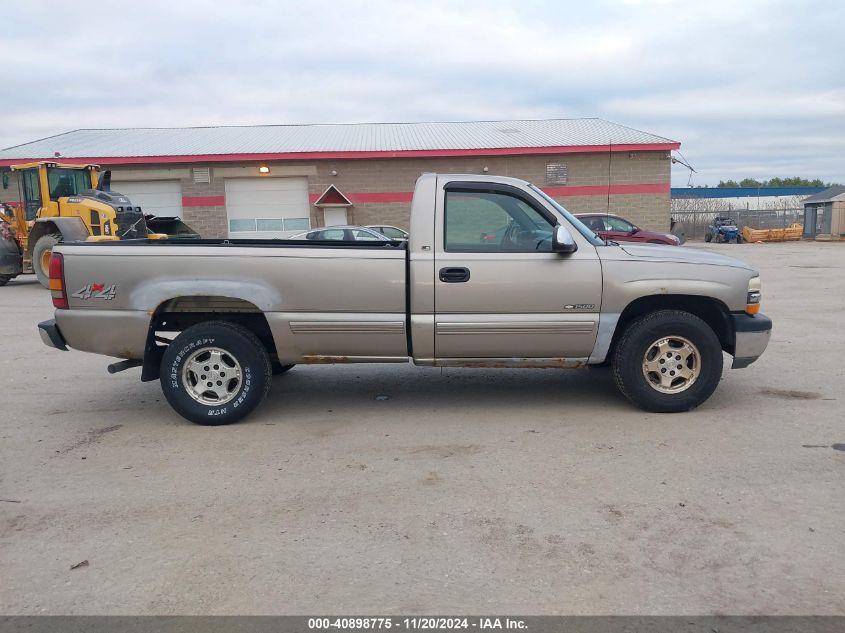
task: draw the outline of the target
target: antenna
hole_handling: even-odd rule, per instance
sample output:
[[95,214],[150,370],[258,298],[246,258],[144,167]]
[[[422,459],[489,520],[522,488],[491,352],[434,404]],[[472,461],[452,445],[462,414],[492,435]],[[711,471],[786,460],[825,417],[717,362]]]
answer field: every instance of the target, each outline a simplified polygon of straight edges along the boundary
[[606,216],[610,216],[610,202],[611,190],[612,168],[612,139],[609,138],[608,151],[608,163],[607,186],[606,214]]
[[678,158],[674,156],[671,156],[671,164],[679,164],[685,167],[690,171],[688,179],[688,187],[692,187],[693,179],[693,173],[698,173],[689,163],[678,150],[678,154],[682,157]]

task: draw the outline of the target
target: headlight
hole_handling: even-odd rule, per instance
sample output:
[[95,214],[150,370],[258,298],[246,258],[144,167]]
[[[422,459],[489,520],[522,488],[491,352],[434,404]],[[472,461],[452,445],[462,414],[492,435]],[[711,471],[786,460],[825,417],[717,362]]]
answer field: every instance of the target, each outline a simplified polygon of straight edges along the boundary
[[759,275],[749,279],[747,293],[747,300],[745,312],[750,315],[758,313],[760,308],[761,296],[761,279]]

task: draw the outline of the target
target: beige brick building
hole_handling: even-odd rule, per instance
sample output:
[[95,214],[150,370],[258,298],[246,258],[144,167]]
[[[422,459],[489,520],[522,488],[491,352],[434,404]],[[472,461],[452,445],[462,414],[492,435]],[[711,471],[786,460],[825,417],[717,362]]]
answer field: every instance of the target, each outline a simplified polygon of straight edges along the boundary
[[[113,189],[128,195],[133,203],[156,215],[179,215],[204,237],[283,237],[308,228],[336,224],[391,224],[407,229],[411,196],[416,179],[422,172],[471,173],[513,176],[536,183],[573,213],[609,210],[649,230],[667,231],[670,225],[670,153],[680,143],[598,119],[581,120],[517,121],[413,124],[278,126],[111,130],[80,130],[0,151],[0,171],[27,160],[47,159],[65,163],[92,162],[112,170]],[[20,198],[15,172],[6,171],[0,201],[17,203]]]

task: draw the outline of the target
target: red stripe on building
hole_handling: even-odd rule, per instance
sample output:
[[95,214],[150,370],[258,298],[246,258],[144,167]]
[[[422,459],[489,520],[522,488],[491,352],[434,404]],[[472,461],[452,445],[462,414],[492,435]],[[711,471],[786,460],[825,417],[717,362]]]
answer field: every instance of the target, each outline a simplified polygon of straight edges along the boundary
[[[615,195],[661,193],[668,193],[670,189],[670,183],[649,183],[645,184],[620,184],[608,186],[574,186],[542,187],[543,191],[554,197],[583,196],[598,196]],[[360,204],[373,203],[412,202],[413,192],[362,192],[345,194],[351,202]],[[309,199],[312,204],[317,200],[319,194],[310,194]]]
[[421,158],[475,156],[494,156],[548,154],[591,153],[671,150],[680,148],[680,142],[669,143],[604,145],[560,146],[498,148],[375,151],[288,152],[278,153],[250,153],[228,154],[151,156],[116,157],[81,157],[75,158],[53,157],[36,157],[0,160],[0,167],[42,160],[74,164],[92,163],[97,164],[136,164],[259,161],[287,161],[361,159],[384,158]]
[[[570,186],[542,187],[543,191],[552,196],[558,197],[581,196],[621,195],[632,194],[669,193],[670,183],[647,183],[645,184],[626,184],[587,186]],[[345,194],[351,203],[355,204],[404,203],[412,202],[413,194],[412,190],[402,192],[357,192]],[[182,203],[184,207],[211,206],[225,206],[225,196],[183,196]],[[309,195],[309,203],[314,204],[321,194],[313,193]]]
[[185,207],[214,206],[225,206],[225,196],[182,196],[182,206]]

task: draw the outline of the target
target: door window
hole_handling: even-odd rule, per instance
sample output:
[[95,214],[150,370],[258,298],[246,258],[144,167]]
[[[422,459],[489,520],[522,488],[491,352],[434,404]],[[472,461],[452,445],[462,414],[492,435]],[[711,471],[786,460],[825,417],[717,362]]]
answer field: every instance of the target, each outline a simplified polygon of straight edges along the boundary
[[335,240],[342,241],[347,239],[345,231],[342,229],[327,229],[329,230],[322,231],[317,239],[324,240]]
[[621,218],[610,216],[604,217],[607,230],[626,233],[630,233],[634,230],[634,226],[627,221]]
[[353,239],[357,241],[378,241],[379,239],[377,236],[370,232],[365,230],[352,230]]
[[381,230],[377,229],[381,233],[386,236],[393,239],[405,239],[406,235],[400,230],[396,228],[390,227],[381,227]]
[[515,196],[499,192],[447,191],[445,210],[445,251],[457,252],[551,252],[553,224],[541,213],[523,200]]
[[36,169],[27,169],[22,171],[22,179],[26,219],[29,221],[34,220],[41,205],[41,199],[39,185],[38,174]]
[[594,231],[604,231],[605,229],[604,223],[602,217],[585,217],[583,218],[579,218],[588,228]]

